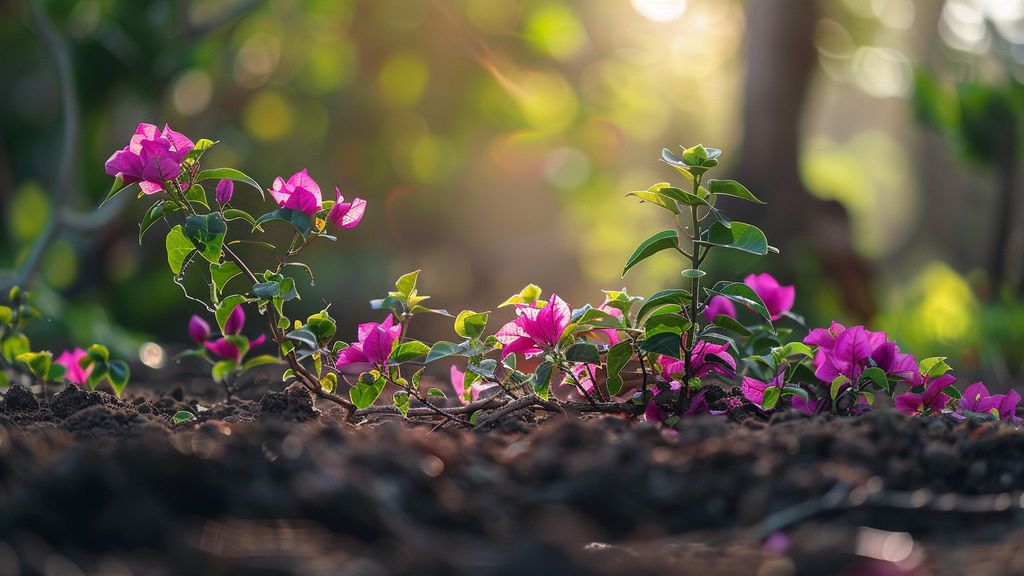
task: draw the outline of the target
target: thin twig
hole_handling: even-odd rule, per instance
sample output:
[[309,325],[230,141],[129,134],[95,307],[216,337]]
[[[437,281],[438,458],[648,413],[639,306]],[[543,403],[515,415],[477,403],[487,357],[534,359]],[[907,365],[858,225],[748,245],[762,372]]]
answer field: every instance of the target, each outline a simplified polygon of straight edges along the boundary
[[496,422],[502,418],[514,412],[534,406],[539,406],[549,411],[560,412],[564,412],[558,404],[541,398],[534,394],[512,401],[490,413],[486,418],[476,424],[473,430],[478,430],[483,429]]

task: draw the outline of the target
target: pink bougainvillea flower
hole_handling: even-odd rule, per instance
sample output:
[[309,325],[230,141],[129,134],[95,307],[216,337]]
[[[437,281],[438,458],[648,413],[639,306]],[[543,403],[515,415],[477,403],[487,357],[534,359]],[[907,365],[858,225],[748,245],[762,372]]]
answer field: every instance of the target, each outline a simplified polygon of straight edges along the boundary
[[[591,373],[586,364],[580,363],[569,367],[573,375],[566,374],[563,379],[562,385],[570,387],[578,392],[579,388],[575,385],[577,380],[580,385],[587,394],[594,394],[594,382],[591,376]],[[574,381],[573,376],[576,380]]]
[[217,202],[222,205],[230,202],[233,196],[234,185],[234,181],[227,179],[221,179],[216,186],[215,191],[215,197]]
[[761,299],[768,311],[772,320],[777,320],[792,309],[795,298],[795,286],[781,286],[777,280],[769,273],[761,274],[751,274],[744,278],[744,283],[752,289]]
[[[242,352],[240,348],[226,338],[221,338],[214,341],[208,341],[204,343],[205,348],[217,357],[228,360],[241,361],[242,357]],[[249,343],[249,349],[253,348],[263,344],[266,340],[266,336],[262,334]]]
[[728,316],[733,318],[737,318],[737,312],[735,306],[732,301],[725,297],[716,295],[711,298],[704,310],[705,317],[709,322],[713,322],[716,317],[720,315]]
[[1000,420],[1016,420],[1016,408],[1021,400],[1021,395],[1012,389],[1006,394],[990,395],[986,386],[981,382],[976,382],[966,388],[959,403],[960,410],[986,414],[996,414]]
[[879,367],[889,376],[907,380],[912,379],[917,372],[917,363],[911,355],[902,353],[894,342],[888,340],[885,332],[872,332],[861,326],[846,327],[834,321],[827,330],[819,328],[811,330],[803,343],[818,347],[813,363],[816,376],[824,382],[831,383],[839,374],[855,381],[864,370],[873,364]]
[[765,391],[770,387],[777,387],[781,390],[784,386],[783,379],[784,373],[779,371],[779,374],[769,382],[765,382],[752,377],[743,376],[741,390],[744,397],[752,403],[759,407],[763,408],[764,396]]
[[340,189],[336,188],[336,202],[328,214],[328,220],[337,226],[344,229],[350,229],[356,227],[361,221],[364,215],[366,205],[366,201],[360,198],[355,198],[349,203],[344,202],[344,198],[340,192]]
[[907,392],[895,398],[895,405],[898,410],[907,414],[925,414],[942,411],[950,400],[949,396],[943,392],[944,388],[955,383],[956,378],[949,374],[945,374],[936,378],[924,381],[925,389],[922,393]]
[[450,373],[452,384],[456,396],[461,403],[465,405],[478,400],[481,393],[498,385],[492,382],[484,382],[477,380],[472,383],[468,392],[465,387],[465,377],[466,373],[453,365],[451,368]]
[[235,335],[240,334],[244,327],[246,319],[244,311],[241,305],[237,305],[229,314],[224,324],[224,331],[225,335]]
[[545,306],[539,309],[531,305],[521,304],[516,306],[516,318],[501,328],[496,334],[496,338],[502,345],[502,360],[510,354],[519,352],[530,355],[556,347],[564,331],[571,321],[571,309],[565,301],[554,294]]
[[303,212],[311,216],[321,209],[322,201],[321,192],[317,183],[308,175],[307,170],[303,169],[293,175],[286,181],[279,177],[275,179],[272,188],[268,191],[280,207]]
[[181,170],[181,164],[194,145],[191,140],[166,126],[161,133],[155,125],[142,123],[137,128],[128,146],[113,153],[104,165],[106,173],[115,177],[120,176],[126,185],[139,182],[143,193],[153,194],[163,190],[164,182],[177,178]]
[[78,362],[88,354],[80,348],[76,348],[71,351],[65,350],[54,362],[66,367],[65,380],[81,386],[86,383],[92,371],[92,365],[83,370]]
[[[728,345],[712,343],[701,339],[694,348],[691,359],[691,377],[704,378],[711,374],[717,374],[727,378],[735,377],[736,360],[728,351]],[[665,356],[661,356],[660,362],[662,366],[662,377],[669,381],[684,377],[685,361]]]
[[188,325],[188,332],[191,339],[197,344],[201,345],[211,336],[211,329],[209,324],[203,319],[197,315],[192,315]]
[[401,325],[395,323],[393,318],[390,314],[383,323],[364,323],[359,325],[357,333],[358,341],[339,352],[336,363],[336,367],[345,373],[357,373],[366,371],[373,367],[381,367],[387,364],[395,344],[401,335]]

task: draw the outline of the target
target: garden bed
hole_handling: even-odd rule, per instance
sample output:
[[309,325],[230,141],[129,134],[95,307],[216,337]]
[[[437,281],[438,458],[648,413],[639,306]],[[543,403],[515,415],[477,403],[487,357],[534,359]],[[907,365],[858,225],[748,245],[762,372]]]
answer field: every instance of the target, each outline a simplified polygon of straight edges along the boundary
[[[905,416],[883,408],[854,418],[779,412],[767,420],[741,409],[724,417],[700,416],[681,419],[674,434],[625,416],[517,412],[486,431],[412,424],[390,417],[344,425],[341,410],[325,403],[321,413],[300,387],[199,410],[179,389],[161,396],[142,391],[127,401],[70,386],[44,406],[15,386],[0,405],[0,573],[70,573],[73,565],[86,573],[321,574],[663,574],[667,573],[822,574],[1009,574],[1024,568],[1019,522],[1024,478],[1024,438],[1019,424]],[[180,409],[197,410],[199,421],[172,425],[171,416]]]

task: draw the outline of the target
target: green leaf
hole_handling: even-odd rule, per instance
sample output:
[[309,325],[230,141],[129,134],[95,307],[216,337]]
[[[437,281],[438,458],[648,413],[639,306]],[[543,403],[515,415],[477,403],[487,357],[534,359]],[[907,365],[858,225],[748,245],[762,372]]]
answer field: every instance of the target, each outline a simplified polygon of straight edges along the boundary
[[308,329],[301,328],[286,334],[285,338],[306,344],[309,348],[314,349],[318,348],[318,340],[316,335]]
[[741,184],[733,180],[722,180],[710,179],[708,182],[708,188],[712,194],[731,196],[759,204],[765,204]]
[[242,371],[246,371],[259,366],[275,364],[279,364],[282,362],[278,357],[268,354],[264,354],[253,357],[243,363],[242,367]]
[[115,177],[110,190],[108,194],[102,202],[101,201],[100,207],[101,207],[122,191],[128,187],[124,183],[123,178],[119,175]]
[[231,373],[233,373],[238,366],[236,362],[232,360],[221,360],[214,364],[211,371],[213,379],[220,384],[225,381]]
[[338,380],[337,374],[333,372],[329,372],[321,378],[319,382],[322,390],[332,394],[336,393]]
[[600,364],[600,356],[598,348],[594,344],[586,343],[577,343],[568,347],[565,352],[566,359],[571,362],[590,364],[596,365]]
[[359,377],[358,383],[349,390],[350,399],[358,409],[363,409],[372,405],[380,395],[384,388],[386,382],[383,376],[378,377],[374,379],[370,374],[364,374]]
[[202,185],[194,184],[185,192],[185,198],[188,202],[198,204],[208,209],[209,208],[208,200],[205,188]]
[[287,222],[300,234],[305,238],[309,235],[313,227],[313,222],[311,218],[303,212],[286,208],[280,208],[271,212],[264,214],[257,219],[254,228],[257,228],[264,223],[275,220],[279,220]]
[[427,396],[433,396],[437,397],[448,398],[447,397],[444,391],[435,387],[429,389]]
[[269,281],[267,282],[259,283],[252,286],[251,291],[254,296],[263,300],[267,300],[281,295],[282,289],[281,283],[277,281]]
[[489,312],[474,312],[470,310],[466,310],[459,313],[455,320],[454,327],[455,331],[460,337],[474,339],[480,337],[486,327],[489,317]]
[[747,336],[751,335],[751,331],[738,321],[730,316],[722,314],[718,314],[713,321],[713,325],[717,326],[721,328],[742,336]]
[[862,397],[867,401],[869,405],[873,405],[875,400],[875,396],[871,391],[862,390],[857,394]]
[[942,389],[942,392],[946,394],[956,401],[962,399],[962,395],[960,391],[953,385],[948,385]]
[[395,364],[400,364],[427,355],[431,349],[423,342],[416,340],[410,340],[399,345],[395,348],[390,357],[390,361]]
[[534,284],[530,284],[525,287],[517,294],[510,297],[497,307],[500,308],[517,304],[535,304],[540,298],[543,290],[538,286]]
[[691,296],[688,290],[682,289],[666,289],[658,292],[649,297],[641,306],[637,314],[637,321],[642,322],[647,315],[664,305],[672,304],[684,307],[688,305],[691,301]]
[[202,138],[195,142],[193,147],[186,156],[183,163],[191,165],[200,160],[204,152],[215,145],[217,142],[204,138]]
[[627,341],[622,341],[609,348],[606,357],[607,374],[606,385],[609,395],[614,396],[621,391],[623,384],[623,380],[621,376],[621,372],[633,357],[633,351],[631,342]]
[[588,331],[594,328],[609,328],[616,329],[622,327],[622,319],[597,308],[587,308],[577,321],[580,331]]
[[139,243],[141,245],[144,234],[154,223],[162,219],[166,216],[177,211],[182,210],[180,206],[173,202],[165,200],[159,200],[147,211],[140,224],[139,231]]
[[760,229],[752,225],[732,220],[730,227],[726,227],[722,222],[716,221],[701,235],[702,239],[697,244],[722,247],[759,255],[766,255],[769,250],[766,236]]
[[196,415],[188,411],[178,411],[173,415],[171,419],[173,424],[178,425],[186,422],[193,421],[197,419]]
[[409,393],[403,390],[398,390],[393,395],[393,405],[399,410],[403,417],[407,417],[410,406],[410,398]]
[[261,194],[261,198],[265,199],[264,191],[255,180],[238,170],[230,168],[214,168],[200,171],[197,175],[195,181],[228,179],[244,183],[253,187]]
[[673,201],[678,202],[687,206],[693,206],[706,205],[708,204],[706,200],[687,191],[674,187],[665,187],[657,192],[661,195],[669,198]]
[[225,220],[229,221],[241,219],[249,223],[253,229],[260,230],[262,231],[254,216],[243,210],[232,208],[223,211],[223,215]]
[[686,278],[690,278],[691,279],[696,278],[700,278],[706,275],[706,272],[696,269],[687,269],[682,271],[681,275]]
[[840,375],[833,379],[830,388],[830,396],[834,404],[843,387],[851,382],[847,376]]
[[680,315],[675,313],[663,314],[652,314],[643,324],[645,332],[645,337],[649,338],[656,334],[665,332],[669,332],[681,335],[690,329],[691,324],[687,319]]
[[638,263],[658,252],[668,249],[674,249],[678,248],[678,231],[673,229],[669,229],[658,232],[640,244],[627,261],[622,273],[623,277],[628,270]]
[[460,344],[444,341],[439,341],[432,346],[426,358],[425,363],[430,363],[443,358],[453,356],[467,356],[482,353],[484,349],[476,348],[472,348],[468,342]]
[[167,254],[167,260],[172,273],[176,276],[181,274],[184,263],[192,252],[196,249],[192,242],[185,236],[181,225],[175,225],[169,232],[166,237],[165,243]]
[[218,294],[222,293],[227,282],[242,272],[239,266],[234,261],[227,261],[220,264],[211,262],[210,267],[211,278],[215,289]]
[[403,275],[396,281],[395,286],[398,292],[407,298],[411,296],[416,287],[420,270],[417,270]]
[[17,355],[15,361],[26,364],[33,376],[40,380],[46,380],[49,373],[50,366],[52,365],[52,353],[45,351],[41,352],[27,352]]
[[672,332],[663,332],[654,335],[640,343],[639,347],[641,351],[669,356],[677,359],[681,359],[681,353],[682,341],[680,335]]
[[115,360],[108,363],[108,381],[117,397],[120,398],[122,392],[128,383],[130,376],[130,367],[126,362],[119,360]]
[[945,361],[948,357],[930,357],[924,359],[919,362],[919,371],[921,375],[930,378],[934,378],[943,375],[952,369]]
[[551,361],[543,361],[537,368],[534,374],[533,381],[533,385],[535,393],[542,398],[547,399],[550,395],[550,383],[553,369],[553,365]]
[[670,184],[664,182],[653,185],[645,191],[635,191],[627,193],[626,196],[634,196],[642,201],[651,203],[671,212],[678,215],[680,211],[676,201],[669,197],[658,193],[661,189],[670,187]]
[[873,382],[880,390],[884,390],[891,395],[892,388],[884,371],[878,367],[869,367],[862,373],[861,378],[865,378]]
[[7,306],[0,306],[0,324],[8,324],[12,322],[13,318],[13,309]]
[[19,333],[14,333],[5,337],[0,345],[0,352],[5,360],[10,364],[14,363],[16,358],[21,355],[30,351],[30,342],[26,335]]
[[[763,318],[770,327],[772,326],[771,316],[763,302],[754,290],[742,282],[719,282],[712,288],[707,291],[711,294],[723,296],[734,302],[738,303],[755,312]],[[773,326],[771,331],[774,332]]]
[[810,403],[810,397],[807,391],[800,387],[796,386],[785,386],[782,391],[783,395],[799,396],[806,402]]
[[191,215],[186,217],[183,230],[185,235],[199,251],[203,257],[212,263],[219,263],[221,258],[224,238],[227,230],[227,226],[221,214],[216,212],[203,215]]
[[769,386],[764,391],[762,404],[762,408],[766,410],[770,410],[774,409],[781,395],[781,389],[776,386]]

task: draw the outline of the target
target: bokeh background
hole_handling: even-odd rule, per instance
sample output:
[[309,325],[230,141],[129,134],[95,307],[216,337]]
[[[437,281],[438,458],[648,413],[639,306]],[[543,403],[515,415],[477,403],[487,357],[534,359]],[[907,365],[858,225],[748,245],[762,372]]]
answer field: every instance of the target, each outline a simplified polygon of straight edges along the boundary
[[[146,341],[181,347],[188,315],[202,310],[170,282],[160,234],[153,232],[139,246],[136,223],[149,204],[129,197],[96,211],[110,184],[102,165],[113,149],[123,147],[138,122],[167,123],[191,137],[220,140],[204,163],[241,168],[265,185],[306,166],[319,184],[370,201],[364,224],[310,250],[305,259],[320,273],[301,302],[311,313],[330,301],[346,337],[360,320],[379,319],[366,302],[385,293],[398,274],[422,267],[421,288],[438,307],[487,310],[531,281],[577,305],[601,302],[601,289],[627,288],[638,295],[680,283],[681,263],[665,252],[620,279],[621,264],[638,241],[671,222],[623,195],[676,175],[658,160],[661,147],[702,143],[724,149],[720,173],[737,178],[770,204],[765,207],[730,205],[737,217],[763,227],[782,256],[716,259],[713,273],[728,279],[767,269],[797,288],[797,311],[819,326],[834,318],[887,330],[911,353],[952,355],[961,374],[1008,387],[1024,361],[1024,227],[1021,223],[1020,127],[1024,114],[1024,3],[999,0],[269,0],[133,0],[59,0],[40,2],[52,23],[52,39],[65,46],[78,125],[68,185],[58,182],[66,116],[54,51],[26,0],[9,0],[0,7],[0,267],[13,279],[52,217],[61,223],[38,268],[33,292],[48,318],[36,331],[58,343],[105,342],[132,358]],[[448,337],[450,321],[433,317],[414,328],[423,337]],[[261,214],[257,195],[239,186],[236,203]]]

